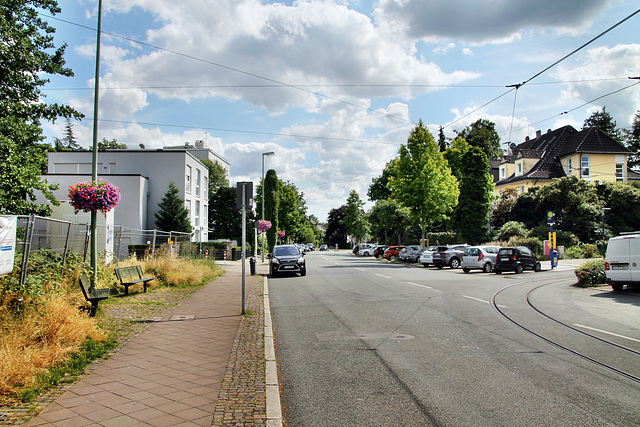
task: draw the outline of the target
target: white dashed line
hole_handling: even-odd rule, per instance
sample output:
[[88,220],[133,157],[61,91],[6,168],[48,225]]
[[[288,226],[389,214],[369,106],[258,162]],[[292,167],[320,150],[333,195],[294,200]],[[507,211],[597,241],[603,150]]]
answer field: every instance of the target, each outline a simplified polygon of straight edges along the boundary
[[422,287],[428,289],[433,289],[433,288],[428,286],[415,283],[411,282],[406,282],[409,284],[415,286]]
[[377,276],[384,278],[390,279],[390,277],[389,276],[381,275],[383,274],[373,273]]
[[636,342],[640,342],[640,340],[628,337],[614,333],[586,326],[578,324],[574,324],[574,326],[606,334],[620,338],[621,338]]
[[[462,297],[476,301],[488,304],[491,302],[487,301],[473,297],[464,295],[461,295]],[[506,306],[500,305],[497,306],[501,308],[506,308]]]

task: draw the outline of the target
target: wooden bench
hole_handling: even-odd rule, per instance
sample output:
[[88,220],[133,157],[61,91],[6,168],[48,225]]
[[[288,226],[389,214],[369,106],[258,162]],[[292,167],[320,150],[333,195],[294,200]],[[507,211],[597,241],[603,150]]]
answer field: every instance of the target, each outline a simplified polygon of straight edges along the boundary
[[156,279],[155,277],[142,278],[143,274],[142,269],[140,265],[134,265],[136,266],[119,267],[114,269],[114,273],[120,282],[125,288],[125,295],[128,295],[128,291],[129,287],[138,283],[143,283],[144,292],[146,292],[149,281]]
[[90,281],[88,277],[83,273],[79,280],[82,291],[86,300],[91,303],[91,307],[90,316],[95,316],[99,301],[109,298],[109,289],[92,289]]

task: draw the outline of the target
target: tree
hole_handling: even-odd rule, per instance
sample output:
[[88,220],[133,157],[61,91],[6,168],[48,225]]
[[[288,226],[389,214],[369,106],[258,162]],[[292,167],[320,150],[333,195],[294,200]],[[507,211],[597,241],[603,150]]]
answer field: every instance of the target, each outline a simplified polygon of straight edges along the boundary
[[628,167],[633,168],[638,168],[640,165],[640,110],[635,115],[632,124],[631,130],[625,130],[626,138],[626,147],[632,152],[628,158]]
[[278,196],[279,200],[278,205],[278,226],[280,231],[284,231],[288,235],[295,235],[297,240],[301,239],[307,228],[308,221],[306,215],[306,207],[303,194],[299,193],[295,185],[289,182],[284,182],[280,181]]
[[584,121],[583,129],[594,127],[599,129],[618,142],[622,144],[623,140],[621,130],[617,128],[617,123],[606,109],[606,106],[600,110],[595,112]]
[[352,189],[348,197],[345,212],[345,217],[343,220],[345,226],[348,234],[354,237],[355,242],[360,242],[365,237],[369,230],[369,227],[363,209],[364,204],[356,190]]
[[501,158],[503,151],[500,146],[500,137],[495,128],[495,123],[484,119],[480,119],[466,127],[460,132],[456,131],[457,136],[466,140],[469,145],[481,148],[485,153],[489,159]]
[[470,244],[478,244],[486,240],[487,234],[488,217],[491,207],[494,186],[489,163],[485,153],[479,147],[470,147],[462,156],[462,171],[460,183],[460,192],[459,203],[455,210],[455,220],[460,238]]
[[[409,224],[410,220],[410,212],[406,207],[402,207],[395,199],[385,199],[378,201],[369,214],[369,221],[372,231],[376,235],[382,235],[385,246],[388,244],[389,234],[394,230],[399,234],[404,230],[405,226]],[[397,244],[401,242],[398,234]]]
[[54,205],[58,203],[51,190],[57,189],[39,176],[46,170],[48,146],[41,144],[43,140],[41,121],[54,121],[60,117],[81,119],[82,114],[67,105],[46,104],[40,87],[49,82],[47,75],[73,76],[72,70],[65,68],[64,53],[66,45],[55,48],[53,34],[56,30],[38,16],[43,11],[55,16],[60,10],[55,0],[4,0],[0,14],[0,187],[0,213],[23,214],[36,213],[43,216],[50,213],[50,207],[35,204],[35,190],[40,190]]
[[514,187],[505,189],[500,196],[495,207],[492,212],[491,217],[491,229],[496,230],[506,223],[512,220],[513,216],[513,210],[516,203],[518,193],[517,188]]
[[440,126],[439,131],[438,141],[439,149],[442,153],[446,150],[448,146],[446,138],[442,126]]
[[155,224],[160,230],[167,231],[172,231],[188,233],[192,232],[192,227],[190,223],[189,212],[184,203],[184,200],[179,197],[179,191],[176,185],[170,180],[167,192],[164,195],[159,204],[159,209],[155,216]]
[[279,181],[275,170],[271,169],[267,171],[264,181],[264,187],[265,219],[271,221],[272,227],[266,232],[267,236],[267,243],[270,250],[275,246],[277,237],[277,231],[279,231],[278,217],[279,215]]
[[126,144],[122,144],[117,142],[117,139],[107,140],[107,139],[103,137],[102,141],[99,141],[97,145],[99,151],[110,149],[121,149],[125,150],[127,149],[127,145]]
[[623,232],[627,232],[640,230],[640,189],[624,183],[603,182],[602,184],[596,185],[598,195],[604,207],[610,208],[610,211],[605,213],[605,226],[610,232],[610,236],[616,236]]
[[344,205],[338,208],[331,209],[328,215],[327,221],[326,240],[332,248],[337,243],[342,248],[347,248],[347,232],[345,224],[344,224],[346,205]]
[[397,176],[390,177],[389,184],[394,192],[394,198],[404,206],[410,209],[412,215],[416,220],[423,236],[434,223],[445,220],[457,203],[459,192],[458,183],[431,134],[420,119],[419,123],[414,129],[409,136],[407,144],[400,147],[398,163],[396,168]]
[[369,200],[373,201],[386,199],[391,197],[392,189],[388,186],[389,178],[396,175],[395,169],[397,161],[397,158],[388,162],[382,172],[382,176],[372,179],[372,183],[369,187],[367,193]]
[[209,229],[211,230],[209,234],[209,239],[241,239],[242,233],[242,215],[240,210],[236,206],[236,189],[228,186],[222,186],[209,193],[208,215]]
[[73,133],[73,127],[70,118],[66,118],[65,135],[62,139],[54,138],[54,146],[57,151],[83,151],[83,149],[77,144],[75,136]]
[[208,159],[202,159],[201,161],[208,169],[208,194],[212,194],[216,192],[220,187],[229,187],[229,182],[227,178],[226,171],[222,165],[217,161],[212,161]]

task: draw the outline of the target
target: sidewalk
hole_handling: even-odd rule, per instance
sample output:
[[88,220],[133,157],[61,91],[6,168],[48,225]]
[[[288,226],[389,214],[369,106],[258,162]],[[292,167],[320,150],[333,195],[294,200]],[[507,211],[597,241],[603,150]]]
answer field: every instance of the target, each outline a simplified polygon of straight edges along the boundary
[[[27,422],[24,426],[180,426],[267,425],[264,335],[264,303],[263,276],[250,276],[249,261],[246,262],[246,304],[247,316],[242,316],[242,263],[228,261],[221,265],[227,272],[180,304],[167,316],[150,324],[149,328],[133,339],[108,359],[97,363],[90,373],[49,404],[39,415]],[[259,264],[258,273],[267,268]]]

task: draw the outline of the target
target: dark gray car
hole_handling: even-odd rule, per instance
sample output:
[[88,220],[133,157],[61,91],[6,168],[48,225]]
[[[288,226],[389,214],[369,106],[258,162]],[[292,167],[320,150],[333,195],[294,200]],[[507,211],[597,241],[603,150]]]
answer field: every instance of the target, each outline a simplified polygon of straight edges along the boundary
[[443,269],[447,264],[451,269],[456,269],[460,266],[465,250],[469,245],[465,244],[459,244],[461,245],[442,246],[438,247],[433,253],[433,264],[439,269]]
[[306,266],[303,254],[296,245],[281,245],[273,247],[273,252],[269,255],[271,276],[273,277],[280,273],[290,272],[293,273],[298,273],[302,276],[306,276]]

